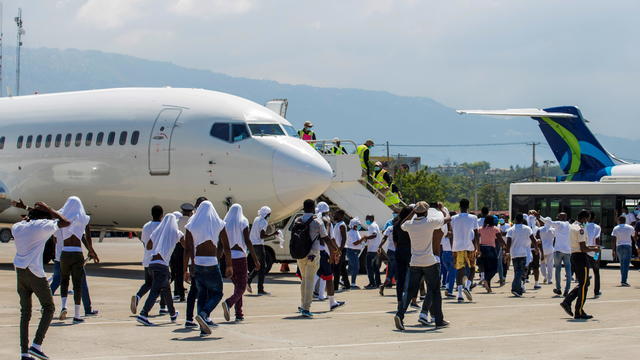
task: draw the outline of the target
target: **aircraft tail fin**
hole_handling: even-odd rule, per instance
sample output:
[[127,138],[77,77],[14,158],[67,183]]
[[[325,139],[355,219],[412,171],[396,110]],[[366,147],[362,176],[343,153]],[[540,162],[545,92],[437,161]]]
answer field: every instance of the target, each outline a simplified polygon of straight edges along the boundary
[[564,106],[544,109],[547,113],[562,113],[574,115],[574,117],[532,116],[533,119],[538,121],[540,128],[563,171],[569,175],[580,173],[586,173],[597,172],[608,167],[614,166],[615,164],[609,153],[606,151],[588,128],[579,109],[572,106]]

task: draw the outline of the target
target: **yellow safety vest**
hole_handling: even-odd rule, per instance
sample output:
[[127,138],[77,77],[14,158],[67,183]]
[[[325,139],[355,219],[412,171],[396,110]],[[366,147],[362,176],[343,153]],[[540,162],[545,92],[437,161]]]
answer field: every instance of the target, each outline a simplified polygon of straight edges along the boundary
[[335,155],[340,155],[344,154],[344,151],[342,150],[342,146],[338,147],[339,146],[335,146],[331,148],[331,153]]
[[394,193],[391,189],[393,185],[393,183],[391,187],[390,185],[390,189],[385,195],[385,202],[384,200],[385,205],[390,206],[394,206],[400,203],[400,198],[398,194],[399,193]]
[[357,147],[357,154],[359,155],[361,166],[364,170],[367,170],[367,165],[365,162],[364,157],[364,153],[368,148],[366,145],[362,144]]
[[308,134],[303,131],[305,130],[299,130],[298,132],[299,138],[303,140],[308,142],[311,146],[315,148],[315,144],[308,141],[313,141],[313,138],[315,134],[312,130]]
[[388,172],[384,169],[381,169],[378,174],[375,178],[376,182],[375,181],[374,186],[376,189],[383,190],[389,188],[385,184],[384,175]]

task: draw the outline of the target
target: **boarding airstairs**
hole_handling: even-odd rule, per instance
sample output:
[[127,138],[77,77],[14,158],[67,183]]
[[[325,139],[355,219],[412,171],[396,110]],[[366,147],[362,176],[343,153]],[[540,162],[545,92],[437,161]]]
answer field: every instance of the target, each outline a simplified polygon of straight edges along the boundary
[[[371,184],[376,180],[371,178],[367,181],[363,179],[359,156],[351,151],[346,154],[333,154],[330,150],[334,145],[334,140],[320,140],[313,142],[314,147],[318,150],[333,169],[333,178],[331,186],[322,196],[338,207],[345,211],[349,218],[357,217],[364,223],[365,215],[373,214],[377,223],[382,225],[392,217],[392,209],[384,203],[385,195]],[[344,140],[340,143],[346,148],[357,147],[354,141]]]

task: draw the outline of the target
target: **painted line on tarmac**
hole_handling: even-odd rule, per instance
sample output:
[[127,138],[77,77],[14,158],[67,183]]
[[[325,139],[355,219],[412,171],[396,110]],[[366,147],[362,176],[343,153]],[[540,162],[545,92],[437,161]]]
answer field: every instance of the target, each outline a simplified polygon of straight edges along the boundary
[[640,328],[640,324],[635,326],[581,329],[560,330],[540,332],[499,334],[491,335],[442,338],[433,339],[405,340],[378,342],[321,345],[299,346],[267,348],[253,349],[226,350],[199,352],[181,352],[165,353],[147,354],[117,355],[76,358],[73,360],[91,360],[114,359],[149,358],[184,356],[215,355],[272,352],[303,350],[346,348],[357,347],[399,345],[442,342],[448,342],[491,339],[502,338],[524,337],[568,334],[592,332],[614,331],[636,329]]
[[[467,306],[463,305],[459,306],[456,303],[448,304],[447,309],[466,310],[480,310],[504,308],[537,307],[558,306],[559,302],[552,303],[524,304],[503,305],[485,306]],[[327,314],[344,316],[363,315],[388,314],[391,315],[394,310],[392,308],[388,310],[364,311],[360,312],[336,312],[316,313],[318,319],[323,319],[322,316]],[[75,326],[115,325],[113,324],[137,324],[134,318],[130,320],[122,321],[105,321],[85,322]],[[620,300],[589,301],[588,304],[592,305],[614,303],[619,303],[640,302],[640,299],[624,299]],[[253,315],[249,318],[278,318],[295,316],[297,313],[288,313],[284,314],[275,314]],[[2,324],[0,328],[4,328],[19,327],[19,324]],[[170,325],[170,323],[160,322],[155,324],[157,326]],[[31,323],[29,327],[37,327],[38,323]],[[51,326],[56,327],[55,322]],[[410,308],[408,312],[412,310]]]

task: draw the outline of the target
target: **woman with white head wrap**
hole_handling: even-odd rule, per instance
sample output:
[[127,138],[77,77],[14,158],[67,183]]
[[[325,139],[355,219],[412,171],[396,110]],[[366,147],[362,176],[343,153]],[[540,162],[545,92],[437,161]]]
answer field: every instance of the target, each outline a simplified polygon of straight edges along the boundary
[[169,310],[171,322],[175,322],[178,315],[174,307],[170,289],[170,276],[169,262],[174,249],[177,243],[183,240],[183,233],[179,230],[177,220],[175,214],[169,213],[164,216],[162,221],[152,233],[150,239],[153,245],[151,252],[151,259],[148,268],[152,275],[152,286],[144,306],[142,310],[136,319],[139,323],[148,326],[154,325],[146,318],[159,296],[163,297]]
[[[192,286],[197,286],[197,314],[195,318],[201,328],[201,336],[211,335],[211,327],[215,325],[209,318],[211,313],[219,303],[223,295],[223,282],[217,255],[219,246],[223,249],[226,259],[226,274],[229,278],[233,275],[232,266],[232,261],[224,222],[219,216],[213,205],[210,201],[202,201],[196,212],[189,220],[186,226],[185,243],[185,260],[193,256],[194,264],[193,273],[189,274],[186,260],[184,267],[186,281],[193,280]],[[193,310],[187,309],[187,326],[193,326]]]
[[[319,283],[318,291],[319,295],[319,299],[326,299],[325,295],[325,288],[329,301],[329,312],[345,304],[345,301],[336,301],[334,297],[335,291],[333,280],[333,272],[332,264],[339,262],[340,256],[333,234],[331,219],[329,215],[330,209],[329,205],[325,202],[319,202],[316,207],[316,214],[323,222],[330,236],[328,242],[321,245],[319,268],[317,272],[317,280]],[[333,259],[331,256],[333,254]]]
[[[60,315],[60,320],[66,319],[67,313],[66,305],[70,277],[72,281],[74,293],[74,323],[79,323],[85,321],[81,318],[80,311],[80,307],[83,291],[82,283],[85,276],[84,269],[84,256],[82,250],[82,243],[84,243],[88,250],[88,257],[94,260],[95,263],[99,262],[98,256],[92,246],[89,223],[90,218],[86,213],[81,200],[75,196],[70,196],[59,211],[72,223],[69,227],[61,228],[56,234],[56,239],[61,247],[60,258],[60,272],[61,280],[60,287],[61,291],[62,309]],[[92,313],[89,303],[88,306],[88,315]]]
[[247,286],[248,278],[247,252],[249,252],[255,265],[259,271],[260,265],[249,236],[249,223],[247,219],[243,214],[242,206],[239,204],[233,204],[225,217],[225,227],[229,241],[229,245],[231,249],[231,254],[233,270],[233,275],[231,279],[234,285],[234,291],[231,297],[225,300],[222,305],[225,318],[228,322],[230,319],[229,307],[235,306],[235,311],[236,321],[240,321],[244,320],[244,315],[242,311],[242,298]]
[[357,218],[353,218],[349,224],[349,230],[347,233],[347,239],[345,247],[348,264],[348,269],[351,276],[351,287],[357,289],[356,280],[359,270],[359,256],[364,247],[363,243],[366,239],[360,235],[359,230],[361,226],[361,221]]
[[256,257],[258,258],[260,266],[256,268],[255,263],[251,263],[251,271],[248,278],[247,289],[248,293],[252,293],[251,283],[257,274],[258,276],[258,295],[268,295],[269,293],[264,290],[264,282],[266,271],[266,255],[264,243],[264,239],[271,237],[277,234],[277,229],[272,233],[267,233],[267,229],[269,224],[268,220],[271,214],[271,210],[268,206],[264,206],[258,210],[258,215],[254,220],[250,232],[250,239],[255,251]]

